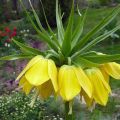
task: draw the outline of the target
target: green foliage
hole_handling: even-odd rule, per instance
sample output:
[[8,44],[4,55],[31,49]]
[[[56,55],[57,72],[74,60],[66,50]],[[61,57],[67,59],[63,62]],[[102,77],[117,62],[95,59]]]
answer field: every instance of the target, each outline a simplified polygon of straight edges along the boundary
[[116,0],[116,2],[120,3],[120,0]]
[[26,97],[24,94],[20,93],[13,93],[12,95],[8,96],[4,96],[0,98],[0,119],[3,120],[31,120],[29,119],[37,120],[42,119],[42,114],[44,114],[43,109],[44,109],[39,101],[36,102],[34,106],[34,107],[31,108],[29,105],[29,97]]
[[0,23],[2,23],[5,19],[5,17],[3,13],[3,7],[1,3],[0,4]]
[[99,8],[100,7],[100,3],[99,0],[88,0],[88,1],[90,7]]
[[40,99],[37,99],[33,107],[29,107],[31,106],[29,105],[31,102],[30,98],[32,97],[32,94],[28,96],[27,96],[24,94],[20,92],[13,92],[9,95],[4,95],[0,97],[0,120],[47,120],[49,119],[54,120],[54,118],[59,120],[60,119],[60,115],[56,114],[56,115],[52,113],[48,113],[51,112],[47,109],[46,108],[47,104],[44,102],[40,101]]
[[[50,25],[51,26],[53,27],[57,25],[56,24],[55,17],[56,19],[55,12],[56,0],[41,0],[43,4],[45,11],[48,22]],[[72,0],[59,0],[59,1],[61,8],[61,12],[64,13],[64,18],[65,20],[68,16],[70,12]],[[41,22],[43,25],[44,27],[46,25],[45,21],[44,17],[45,19],[41,5],[40,3],[40,14],[39,12],[40,16],[39,14],[41,21]]]
[[99,0],[101,5],[106,5],[110,2],[112,1],[110,0]]

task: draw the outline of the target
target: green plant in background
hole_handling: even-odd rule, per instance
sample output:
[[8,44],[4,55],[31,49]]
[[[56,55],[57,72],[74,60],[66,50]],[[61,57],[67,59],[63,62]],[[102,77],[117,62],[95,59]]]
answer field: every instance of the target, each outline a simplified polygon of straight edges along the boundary
[[99,0],[101,5],[108,5],[110,1],[111,3],[111,0],[110,0]]
[[3,7],[1,3],[0,5],[0,17],[1,23],[5,20],[5,16],[3,14]]
[[[50,26],[55,27],[56,25],[56,24],[55,17],[56,19],[55,12],[55,8],[56,0],[50,0],[52,1],[48,0],[41,0],[42,4],[43,4],[46,15],[46,17]],[[63,18],[64,19],[66,19],[68,16],[71,8],[72,0],[59,0],[60,5],[62,13],[64,13]],[[40,8],[39,6],[40,11],[39,14],[41,21],[42,25],[46,26],[46,23],[44,17],[45,19],[43,12],[41,2],[40,4]]]
[[3,120],[30,120],[32,117],[32,120],[46,120],[49,116],[49,120],[50,119],[54,120],[54,118],[60,119],[60,115],[51,114],[47,112],[46,106],[47,106],[44,102],[40,102],[38,99],[35,104],[32,108],[31,108],[29,104],[31,95],[30,95],[26,97],[25,94],[24,94],[20,92],[15,92],[13,91],[11,95],[5,95],[0,97],[0,119]]
[[[48,27],[49,32],[44,29],[32,5],[30,0],[29,1],[35,18],[38,25],[38,28],[27,11],[22,2],[22,0],[20,0],[23,7],[31,23],[38,34],[38,37],[48,44],[48,50],[44,51],[40,51],[36,49],[23,44],[13,39],[13,42],[21,48],[21,54],[12,55],[0,58],[3,60],[14,60],[24,58],[24,59],[28,58],[32,58],[32,59],[21,73],[17,78],[17,80],[20,79],[19,85],[23,90],[28,95],[33,88],[34,90],[34,94],[31,103],[32,107],[37,97],[40,96],[44,99],[47,99],[49,96],[54,95],[56,99],[56,96],[61,96],[65,104],[65,120],[73,120],[74,118],[72,112],[72,103],[74,98],[78,95],[84,98],[86,103],[88,107],[90,107],[97,103],[104,106],[107,104],[109,94],[111,93],[111,89],[109,85],[109,75],[116,79],[120,79],[120,65],[114,61],[120,60],[120,54],[111,54],[113,55],[100,53],[91,50],[95,45],[104,40],[119,29],[120,29],[120,25],[117,26],[111,30],[110,30],[104,34],[100,35],[97,37],[92,37],[107,25],[117,16],[120,11],[120,7],[115,8],[114,10],[89,32],[85,36],[81,37],[83,32],[83,28],[86,17],[87,9],[83,16],[80,13],[78,9],[79,17],[77,26],[74,26],[74,5],[73,3],[67,26],[66,28],[63,27],[62,20],[62,15],[58,5],[58,0],[56,0],[56,15],[57,29],[57,33],[52,31],[45,16],[45,19]],[[45,11],[44,14],[45,15]]]
[[100,6],[100,1],[98,0],[88,0],[88,2],[90,7],[99,8]]

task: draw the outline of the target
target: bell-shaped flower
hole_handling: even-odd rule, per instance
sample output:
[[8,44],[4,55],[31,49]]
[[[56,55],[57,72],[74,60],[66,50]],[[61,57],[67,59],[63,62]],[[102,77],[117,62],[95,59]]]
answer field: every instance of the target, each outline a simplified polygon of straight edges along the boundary
[[33,87],[26,79],[24,75],[20,80],[19,85],[20,89],[21,87],[24,93],[25,91],[26,95],[28,95]]
[[[55,64],[52,60],[44,58],[41,56],[37,56],[33,58],[28,64],[18,77],[17,79],[20,79],[22,76],[22,79],[21,78],[20,82],[22,81],[26,81],[24,82],[28,84],[22,88],[29,89],[28,86],[30,86],[30,85],[38,89],[39,89],[40,93],[40,95],[44,98],[46,98],[54,92],[57,93],[58,89],[57,76],[57,69]],[[21,80],[23,79],[24,77],[24,80]]]
[[109,62],[111,63],[107,63],[103,65],[104,70],[108,73],[106,74],[108,74],[112,77],[116,79],[120,80],[120,64],[113,62]]
[[104,72],[103,74],[99,68],[90,68],[92,69],[87,69],[85,70],[86,74],[90,80],[92,84],[93,88],[93,94],[92,98],[89,98],[84,92],[83,95],[85,100],[88,106],[90,106],[93,102],[94,101],[100,104],[105,106],[108,100],[109,93],[111,93],[111,89],[108,83],[108,79],[107,74],[106,76]]
[[66,65],[62,65],[64,66],[60,67],[59,71],[58,80],[59,92],[61,96],[64,99],[62,100],[69,101],[73,99],[73,98],[79,94],[80,94],[81,88],[87,93],[90,98],[92,95],[92,86],[89,79],[88,78],[85,74],[83,70],[79,67],[72,66]]

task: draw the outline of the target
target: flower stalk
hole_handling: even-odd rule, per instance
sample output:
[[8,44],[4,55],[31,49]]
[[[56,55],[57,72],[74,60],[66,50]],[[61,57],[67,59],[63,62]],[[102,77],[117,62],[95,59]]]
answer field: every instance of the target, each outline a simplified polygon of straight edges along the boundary
[[70,104],[69,106],[70,103],[69,102],[65,102],[65,120],[74,120],[73,117],[73,113],[70,113]]

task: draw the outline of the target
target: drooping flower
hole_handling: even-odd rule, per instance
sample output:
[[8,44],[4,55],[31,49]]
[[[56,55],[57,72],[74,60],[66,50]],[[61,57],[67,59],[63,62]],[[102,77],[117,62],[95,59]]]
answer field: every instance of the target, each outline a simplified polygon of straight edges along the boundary
[[59,70],[58,80],[59,92],[61,96],[65,101],[69,101],[71,100],[79,94],[80,94],[81,88],[87,93],[90,98],[92,95],[92,86],[89,79],[88,78],[85,74],[83,70],[79,67],[71,66],[67,65],[63,65]]
[[109,94],[111,93],[111,89],[109,85],[105,79],[104,75],[102,73],[99,68],[89,68],[91,69],[87,69],[85,70],[86,74],[90,80],[92,84],[93,88],[93,91],[92,98],[88,98],[86,94],[84,93],[83,92],[83,97],[85,94],[84,100],[85,98],[85,100],[89,107],[90,105],[94,100],[96,103],[97,103],[105,106],[108,100]]
[[52,94],[53,93],[57,93],[58,89],[57,78],[57,69],[54,62],[52,60],[43,58],[44,57],[37,55],[39,56],[34,57],[28,64],[18,77],[17,79],[20,79],[21,78],[20,82],[20,86],[23,86],[23,91],[25,91],[27,95],[33,87],[34,88],[35,88],[39,90],[40,91],[40,95],[44,98],[46,98]]
[[103,65],[103,69],[105,70],[107,74],[116,79],[120,80],[120,64],[113,62],[109,62],[111,63],[107,63]]
[[86,73],[89,79],[90,79],[93,86],[93,95],[91,99],[83,90],[81,94],[83,96],[86,103],[88,107],[93,106],[91,105],[95,102],[105,106],[107,103],[110,92],[111,94],[111,89],[109,83],[109,77],[110,79],[109,75],[110,76],[116,79],[120,80],[120,66],[119,64],[114,62],[109,62],[111,63],[107,63],[100,66],[102,67],[98,68],[93,68],[85,70]]

